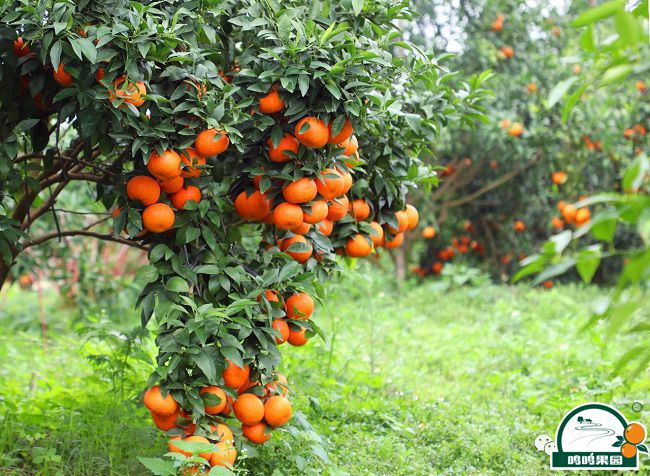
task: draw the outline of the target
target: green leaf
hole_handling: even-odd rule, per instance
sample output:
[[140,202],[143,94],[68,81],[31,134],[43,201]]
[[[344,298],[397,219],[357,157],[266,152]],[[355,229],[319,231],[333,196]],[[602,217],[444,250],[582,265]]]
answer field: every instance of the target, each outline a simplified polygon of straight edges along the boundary
[[646,155],[638,155],[626,169],[622,182],[622,187],[625,192],[636,192],[640,187],[644,180],[647,173],[650,168],[650,164]]
[[227,359],[235,363],[239,368],[244,366],[243,360],[241,354],[235,347],[227,346],[222,346],[219,350],[222,355]]
[[217,378],[216,369],[214,361],[214,357],[211,352],[209,352],[207,348],[202,348],[201,352],[197,354],[192,354],[192,359],[205,375],[208,379],[211,384],[217,384]]
[[174,276],[166,282],[165,287],[168,290],[179,293],[189,293],[189,286],[186,280],[178,276]]
[[552,89],[548,96],[547,105],[548,109],[551,109],[568,91],[573,84],[578,80],[578,76],[574,76],[570,78],[560,82]]
[[92,63],[96,63],[97,57],[97,52],[95,46],[92,41],[86,38],[79,38],[78,40],[81,50],[84,56]]
[[167,461],[160,458],[147,458],[138,456],[137,459],[148,469],[156,476],[175,476],[177,472],[172,461]]
[[576,261],[576,268],[579,274],[585,283],[590,283],[601,261],[601,251],[600,246],[596,245],[581,250]]
[[360,14],[363,9],[364,4],[364,0],[352,0],[352,6],[356,17]]
[[634,69],[632,64],[622,64],[613,66],[604,72],[601,77],[601,84],[604,85],[610,84],[621,80],[625,78],[632,73]]
[[51,59],[53,69],[56,70],[59,68],[62,49],[62,45],[60,41],[56,41],[52,46],[50,53],[50,61]]
[[615,0],[613,1],[607,2],[580,14],[570,25],[574,27],[582,27],[599,21],[612,16],[624,8],[625,2],[627,0]]
[[145,265],[140,267],[139,267],[135,274],[135,280],[140,283],[145,284],[153,282],[158,279],[159,273],[155,266],[151,265]]

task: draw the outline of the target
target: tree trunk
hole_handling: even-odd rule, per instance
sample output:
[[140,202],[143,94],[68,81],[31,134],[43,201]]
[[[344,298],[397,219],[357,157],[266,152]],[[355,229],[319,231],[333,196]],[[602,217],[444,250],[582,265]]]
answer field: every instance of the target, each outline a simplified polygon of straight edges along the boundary
[[398,282],[404,281],[406,277],[407,253],[406,246],[402,246],[395,249],[394,248],[393,257],[395,265],[395,271]]

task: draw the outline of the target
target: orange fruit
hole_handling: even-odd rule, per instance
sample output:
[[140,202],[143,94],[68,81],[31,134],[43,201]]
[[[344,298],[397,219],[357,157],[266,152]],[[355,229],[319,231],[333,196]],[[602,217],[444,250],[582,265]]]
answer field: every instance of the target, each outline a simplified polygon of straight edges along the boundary
[[181,162],[181,157],[175,152],[169,149],[164,151],[162,155],[159,155],[155,150],[151,152],[149,160],[147,164],[147,169],[151,175],[162,181],[175,178],[181,175],[181,170],[180,166]]
[[576,212],[574,220],[576,226],[581,226],[590,221],[591,217],[590,210],[587,208],[581,208],[576,211]]
[[319,148],[326,145],[329,137],[329,132],[327,127],[323,121],[316,117],[305,117],[296,123],[294,134],[296,138],[299,142],[307,147],[314,148]]
[[350,189],[352,187],[353,181],[351,174],[349,172],[338,169],[343,179],[344,185],[342,192],[343,193],[347,193]]
[[375,233],[371,233],[369,236],[375,246],[381,246],[384,241],[384,229],[378,222],[374,221],[369,224],[375,231]]
[[[278,293],[272,290],[264,290],[264,295],[269,302],[280,302],[280,297],[279,299]],[[257,298],[257,302],[261,302],[262,296],[263,295],[259,295]]]
[[295,234],[299,235],[303,235],[309,232],[311,228],[311,225],[305,222],[304,222],[296,228],[292,228],[291,231]]
[[538,88],[536,84],[536,83],[533,82],[528,84],[527,89],[528,93],[532,94],[536,92],[537,92]]
[[257,444],[261,444],[267,441],[271,437],[270,433],[265,433],[267,426],[262,422],[252,425],[242,425],[242,430],[243,436],[253,443]]
[[574,205],[570,204],[568,204],[563,207],[562,211],[562,215],[566,223],[570,224],[573,223],[577,213],[577,209]]
[[500,49],[501,54],[502,53],[505,58],[510,59],[514,56],[514,52],[513,48],[509,47],[510,46],[506,46],[501,48]]
[[319,177],[317,177],[315,181],[317,186],[318,193],[326,200],[330,200],[343,194],[345,186],[345,181],[341,173],[336,169],[332,168],[328,168],[321,173]]
[[561,218],[557,217],[553,217],[551,220],[551,223],[554,228],[560,230],[564,228],[564,222]]
[[169,393],[163,397],[159,386],[154,386],[146,391],[143,398],[144,404],[150,411],[160,416],[169,416],[175,414],[179,408],[177,403]]
[[174,436],[170,438],[170,441],[168,441],[168,450],[169,452],[173,452],[180,453],[181,451],[178,447],[173,444],[172,441],[175,441],[183,439],[182,438],[179,434],[178,436]]
[[234,442],[234,436],[230,428],[225,424],[221,423],[217,423],[217,425],[211,424],[210,428],[212,435],[216,435],[218,437],[218,441],[227,442]]
[[404,211],[408,218],[408,223],[407,230],[411,230],[415,228],[419,221],[419,214],[417,210],[413,205],[407,204]]
[[201,200],[201,192],[199,188],[194,186],[190,186],[182,188],[175,193],[171,194],[169,198],[175,208],[179,210],[182,210],[187,201],[193,201],[198,204]]
[[352,135],[347,139],[338,144],[343,150],[342,154],[349,156],[356,154],[358,150],[358,142],[356,136]]
[[508,134],[511,136],[515,137],[519,137],[523,134],[524,130],[523,126],[519,123],[514,121],[508,130]]
[[204,157],[209,157],[221,154],[228,148],[230,142],[227,134],[223,131],[218,131],[212,128],[203,131],[198,134],[195,140],[195,149],[198,154]]
[[508,119],[502,119],[499,123],[499,127],[502,129],[506,129],[510,127],[511,123],[512,122]]
[[[647,90],[647,86],[646,85],[643,81],[639,80],[636,82],[636,86],[637,90],[643,93],[644,92]],[[14,47],[14,52],[15,50],[15,46]],[[21,39],[20,37],[19,40]],[[13,44],[15,45],[15,43]]]
[[254,191],[252,194],[248,195],[246,191],[242,191],[237,197],[234,203],[236,211],[245,219],[251,221],[257,221],[262,219],[267,216],[270,212],[271,203],[267,196],[258,191]]
[[306,334],[306,328],[301,327],[300,330],[296,330],[290,329],[290,333],[287,341],[290,345],[295,346],[301,346],[305,345],[308,341]]
[[567,182],[568,178],[567,174],[565,172],[561,171],[557,171],[552,174],[552,181],[554,184],[561,185]]
[[31,53],[31,49],[25,42],[23,38],[19,36],[13,43],[13,50],[15,55],[21,57],[27,56]]
[[261,113],[267,114],[271,114],[276,113],[282,111],[285,107],[285,103],[281,98],[277,90],[277,86],[273,86],[268,94],[259,100],[259,109]]
[[95,73],[95,78],[97,83],[98,83],[104,78],[105,74],[105,69],[103,68],[98,68]]
[[404,234],[402,233],[398,233],[393,236],[392,239],[390,238],[386,241],[385,246],[390,249],[396,248],[402,245],[404,238]]
[[409,225],[409,219],[408,214],[404,211],[398,211],[394,213],[398,224],[397,228],[388,226],[388,231],[392,234],[396,234],[401,233],[407,230]]
[[195,93],[200,100],[207,91],[206,85],[198,82],[190,80],[183,81],[186,86],[185,90],[191,93]]
[[553,281],[551,280],[547,280],[543,282],[542,285],[544,288],[549,289],[553,288]]
[[621,452],[624,458],[631,458],[635,457],[637,453],[637,449],[636,446],[630,443],[624,443],[621,447]]
[[294,154],[298,154],[299,144],[295,137],[288,133],[285,133],[276,148],[273,145],[272,139],[269,138],[267,142],[268,150],[268,154],[271,161],[277,163],[282,163],[290,161],[293,157],[284,152],[290,152]]
[[305,223],[311,224],[315,224],[320,222],[326,218],[328,213],[328,207],[326,202],[321,200],[314,201],[303,210],[303,219]]
[[200,395],[208,393],[214,395],[220,399],[220,402],[212,406],[205,405],[205,412],[208,414],[217,414],[221,412],[225,408],[226,404],[226,395],[224,391],[220,388],[216,386],[209,386],[201,389],[199,392]]
[[299,227],[303,222],[303,213],[302,209],[299,205],[287,202],[283,202],[277,205],[273,211],[274,222],[277,227],[282,229],[289,230]]
[[310,295],[303,292],[298,292],[289,297],[285,302],[285,306],[288,319],[306,320],[310,318],[314,310],[314,302]]
[[525,231],[526,227],[525,223],[523,221],[519,220],[516,220],[513,226],[514,231],[518,232],[522,232]]
[[244,393],[239,396],[235,402],[233,407],[236,418],[244,424],[247,425],[253,425],[262,421],[264,417],[264,404],[260,398],[250,393]]
[[168,431],[176,427],[176,423],[178,418],[178,411],[168,416],[162,416],[154,412],[150,412],[153,421],[157,428],[163,431]]
[[279,332],[281,336],[275,338],[277,345],[284,343],[287,339],[289,335],[289,327],[286,321],[282,319],[274,319],[272,323],[272,328]]
[[328,131],[329,137],[327,142],[331,144],[338,144],[346,140],[352,135],[353,131],[351,122],[349,118],[345,118],[343,127],[336,135],[332,135],[332,129],[334,121],[333,119],[328,125]]
[[321,233],[325,236],[330,236],[333,230],[334,224],[334,223],[330,220],[326,218],[324,219],[323,219],[318,228]]
[[232,468],[235,462],[237,455],[236,449],[232,443],[233,442],[219,442],[216,444],[217,448],[211,455],[210,459],[209,459],[211,466],[221,466],[229,468]]
[[237,389],[241,387],[248,381],[250,374],[250,368],[247,364],[242,368],[241,368],[231,361],[227,359],[227,364],[222,376],[224,383],[227,387]]
[[[190,436],[186,438],[185,437],[185,441],[195,443],[206,444],[210,444],[210,442],[207,438],[200,436]],[[198,455],[202,458],[207,459],[205,460],[210,460],[212,452],[206,453],[199,453]],[[188,457],[192,456],[191,452],[180,450],[179,452],[183,454]]]
[[[301,235],[296,235],[296,236],[283,240],[282,241],[280,246],[281,250],[289,255],[295,260],[301,263],[303,263],[308,260],[311,256],[314,248],[310,245],[305,237]],[[307,245],[309,249],[306,251],[301,252],[289,250],[290,246],[295,243],[303,243]]]
[[140,81],[134,82],[128,82],[125,89],[120,87],[127,79],[123,76],[116,79],[113,83],[113,88],[109,92],[109,100],[113,101],[118,99],[138,107],[142,105],[145,101],[144,97],[147,93],[145,84]]
[[174,225],[175,219],[175,214],[171,207],[164,203],[156,203],[147,207],[146,207],[142,214],[142,220],[143,226],[147,231],[155,233],[161,233],[170,229]]
[[440,262],[435,262],[432,266],[432,272],[433,270],[434,274],[439,275],[441,272],[444,266],[444,264]]
[[73,78],[70,74],[65,71],[63,63],[60,63],[58,68],[54,71],[53,76],[56,82],[63,87],[71,87],[73,84]]
[[431,226],[428,226],[423,229],[422,233],[422,237],[426,239],[431,239],[435,237],[436,236],[436,232],[435,228]]
[[300,204],[312,201],[318,193],[318,190],[315,181],[306,177],[303,177],[287,185],[283,190],[283,195],[286,201],[293,204]]
[[641,424],[636,422],[632,422],[625,428],[624,435],[626,441],[634,445],[640,444],[644,442],[646,437],[646,431],[645,427]]
[[276,394],[281,394],[286,397],[288,393],[288,380],[283,374],[277,373],[277,377],[275,378],[273,382],[267,383],[265,387],[266,393],[264,394],[268,397]]
[[338,221],[342,219],[348,213],[349,205],[349,201],[347,196],[343,195],[330,202],[328,209],[328,213],[327,218],[333,221]]
[[180,154],[182,162],[186,167],[181,171],[181,176],[185,178],[196,177],[200,177],[202,170],[194,167],[199,166],[206,165],[206,159],[198,154],[195,149],[189,148],[185,150]]
[[349,208],[350,215],[357,221],[363,221],[367,219],[370,215],[371,211],[369,204],[365,200],[361,199],[355,199],[350,203]]
[[276,427],[282,426],[290,420],[292,415],[292,408],[291,404],[287,398],[283,396],[278,395],[269,398],[264,404],[264,420],[270,425]]
[[139,201],[142,205],[147,206],[151,205],[157,202],[160,196],[160,185],[151,177],[140,175],[132,178],[127,182],[126,191],[129,199]]
[[180,176],[175,178],[159,181],[159,185],[164,192],[169,195],[177,192],[183,188],[184,182],[184,178]]
[[349,239],[345,246],[345,250],[348,256],[353,257],[366,257],[372,252],[372,248],[371,241],[363,235],[357,234]]

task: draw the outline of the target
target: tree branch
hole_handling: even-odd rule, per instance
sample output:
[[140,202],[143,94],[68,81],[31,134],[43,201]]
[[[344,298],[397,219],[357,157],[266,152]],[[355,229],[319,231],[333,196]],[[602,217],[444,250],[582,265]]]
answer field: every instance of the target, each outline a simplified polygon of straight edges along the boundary
[[117,236],[89,231],[85,229],[79,230],[67,230],[59,233],[55,232],[43,235],[33,239],[23,244],[23,249],[25,249],[42,244],[43,243],[50,240],[63,237],[78,236],[86,236],[107,241],[111,241],[126,245],[147,251],[148,247],[140,243]]

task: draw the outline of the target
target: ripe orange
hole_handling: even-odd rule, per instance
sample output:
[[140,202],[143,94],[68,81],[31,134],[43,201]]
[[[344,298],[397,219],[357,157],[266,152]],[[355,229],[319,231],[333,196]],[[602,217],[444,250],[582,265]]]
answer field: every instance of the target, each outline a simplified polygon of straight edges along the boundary
[[634,445],[640,444],[644,442],[646,437],[646,431],[645,427],[641,424],[636,422],[631,422],[626,428],[624,432],[624,436],[626,440],[630,443]]
[[65,71],[63,63],[60,63],[58,68],[54,71],[53,76],[56,82],[63,87],[71,87],[73,84],[73,78],[70,74]]
[[325,236],[330,236],[333,230],[334,224],[330,219],[324,218],[326,219],[323,219],[318,228],[321,233]]
[[270,398],[264,403],[264,418],[266,422],[272,426],[277,427],[282,426],[290,420],[292,415],[292,408],[291,404],[287,398],[283,396],[278,395]]
[[538,88],[536,84],[537,83],[532,82],[528,84],[527,89],[528,93],[532,94],[536,92],[537,92]]
[[426,239],[431,239],[435,237],[436,235],[436,231],[434,227],[432,226],[428,226],[423,229],[422,233],[422,237]]
[[236,211],[245,219],[251,221],[258,221],[269,215],[271,203],[267,196],[258,191],[254,191],[252,194],[248,195],[246,191],[242,191],[237,197],[234,203]]
[[591,217],[590,210],[587,208],[581,208],[576,211],[575,217],[574,219],[575,225],[579,227],[590,221]]
[[525,231],[526,227],[525,223],[523,221],[519,220],[516,220],[513,226],[514,231],[518,232],[522,232]]
[[303,292],[298,292],[286,299],[285,305],[287,316],[290,319],[305,320],[310,318],[314,310],[314,302],[310,295]]
[[551,280],[547,280],[543,282],[542,285],[544,288],[549,289],[553,288],[553,281]]
[[290,329],[290,333],[287,341],[290,345],[295,346],[301,346],[305,345],[308,341],[306,334],[306,328],[301,327],[300,330],[296,330]]
[[385,244],[386,248],[387,248],[391,249],[396,248],[402,245],[404,239],[404,235],[403,233],[399,233],[394,235],[391,240],[391,237],[388,238]]
[[514,52],[513,48],[509,47],[510,46],[506,46],[501,48],[500,49],[501,54],[502,53],[505,58],[510,59],[514,56]]
[[336,169],[332,168],[328,168],[321,173],[319,177],[315,180],[318,192],[326,200],[330,200],[343,194],[345,186],[345,181],[341,173]]
[[162,416],[154,412],[150,412],[153,421],[157,428],[163,431],[168,431],[176,427],[176,423],[178,418],[178,411],[168,416]]
[[267,383],[265,387],[265,394],[267,397],[271,396],[275,394],[281,394],[286,397],[288,393],[288,380],[283,374],[277,373],[277,375],[273,382]]
[[506,129],[510,127],[511,123],[512,122],[508,119],[502,119],[499,123],[499,127],[502,129]]
[[257,444],[261,444],[267,441],[271,437],[270,432],[265,434],[265,431],[267,427],[264,423],[261,422],[254,425],[242,425],[242,433],[247,439],[253,443]]
[[183,209],[187,201],[193,201],[198,204],[201,200],[201,192],[199,188],[194,186],[189,186],[183,188],[177,192],[170,195],[170,200],[175,208],[179,210]]
[[103,78],[104,78],[105,74],[105,69],[100,67],[100,68],[97,69],[95,73],[95,79],[97,83],[100,83]]
[[561,185],[567,182],[568,178],[567,174],[563,171],[557,171],[552,174],[552,182],[557,185]]
[[572,69],[574,74],[578,75],[582,73],[581,72],[582,70],[580,65],[579,64],[575,64]]
[[624,443],[621,447],[621,451],[622,455],[626,458],[631,458],[635,457],[637,453],[637,449],[635,445],[628,443]]
[[514,122],[510,127],[508,130],[508,134],[511,136],[515,137],[519,137],[523,134],[524,130],[523,126],[519,123],[518,122]]
[[369,235],[375,247],[380,246],[384,243],[384,229],[378,222],[374,221],[369,224],[375,231],[377,233],[372,233]]
[[289,335],[289,327],[286,321],[282,319],[274,319],[272,323],[272,328],[279,332],[281,336],[275,338],[277,344],[279,345],[285,342]]
[[417,210],[413,205],[407,204],[404,211],[406,214],[408,219],[408,223],[407,230],[411,230],[415,228],[419,221],[419,214]]
[[261,422],[264,417],[264,405],[259,397],[249,393],[244,393],[239,396],[235,402],[233,407],[236,418],[244,424],[247,425],[253,425]]
[[276,113],[281,111],[285,108],[285,104],[279,94],[277,90],[277,86],[273,86],[268,94],[259,100],[259,109],[261,113],[267,114],[271,114]]
[[175,219],[175,214],[171,207],[164,203],[156,203],[147,207],[146,207],[142,214],[142,220],[143,226],[147,231],[155,233],[161,233],[170,229],[174,225]]
[[407,230],[409,225],[409,217],[405,211],[398,211],[394,213],[397,220],[397,228],[393,227],[389,225],[387,230],[392,234],[396,234],[401,233]]
[[286,201],[293,204],[300,204],[312,201],[318,193],[318,190],[315,181],[306,177],[303,177],[287,185],[283,190],[283,195]]
[[[210,442],[207,438],[200,436],[190,436],[186,438],[185,437],[185,441],[190,442],[204,444],[210,444]],[[208,452],[206,453],[199,453],[199,456],[207,460],[210,460],[212,453]],[[181,450],[180,453],[181,453],[188,457],[192,455],[192,453]]]
[[209,386],[201,389],[199,392],[200,395],[208,393],[214,395],[220,399],[220,402],[212,406],[205,405],[205,412],[212,415],[220,413],[224,409],[226,405],[226,395],[224,391],[220,388],[216,386]]
[[[303,263],[308,260],[311,256],[313,252],[313,247],[310,245],[305,237],[301,235],[297,235],[295,236],[281,241],[280,249],[285,252],[298,262]],[[303,243],[307,245],[309,249],[306,251],[301,252],[289,250],[290,246],[295,243]]]
[[290,230],[295,234],[300,235],[303,235],[309,232],[311,228],[311,225],[303,221],[303,223],[297,227]]
[[282,163],[290,161],[293,157],[284,152],[290,152],[297,155],[299,148],[299,144],[295,137],[288,133],[285,133],[279,143],[277,147],[273,147],[272,139],[269,138],[267,142],[268,150],[268,154],[271,161],[277,163]]
[[367,219],[370,215],[371,211],[369,204],[365,200],[361,199],[355,199],[350,203],[349,208],[349,212],[352,217],[357,221],[363,221]]
[[319,148],[326,145],[329,137],[329,132],[327,127],[324,122],[316,117],[305,117],[296,123],[294,134],[298,141],[307,147],[314,148]]
[[348,256],[353,257],[365,257],[369,255],[372,251],[372,247],[371,242],[368,238],[361,234],[357,234],[348,240],[345,246],[345,250]]
[[183,188],[184,182],[184,178],[180,176],[175,178],[159,181],[159,185],[164,192],[169,195],[177,192]]
[[349,118],[345,118],[343,127],[336,135],[332,136],[332,129],[334,121],[333,119],[328,125],[328,131],[329,137],[327,142],[331,144],[338,144],[349,138],[352,134],[353,130],[351,122]]
[[328,219],[335,221],[341,220],[348,213],[349,205],[349,201],[347,196],[343,195],[330,202],[328,209]]
[[497,19],[498,20],[494,20],[491,25],[491,30],[494,32],[500,32],[503,28],[503,21],[501,21]]
[[553,217],[551,221],[552,226],[556,229],[560,230],[564,228],[564,222],[561,218],[557,217]]
[[574,205],[570,204],[565,204],[562,210],[562,215],[566,223],[570,224],[573,223],[577,213],[577,209]]
[[440,262],[435,262],[432,266],[432,272],[433,270],[434,274],[439,275],[441,272],[444,266],[444,264]]
[[356,154],[358,150],[358,142],[356,136],[352,135],[347,139],[343,141],[339,144],[338,143],[339,147],[343,148],[342,154],[349,156]]
[[321,200],[317,200],[306,206],[306,207],[303,211],[303,219],[305,223],[311,224],[315,224],[320,222],[326,218],[328,213],[328,207],[326,202]]
[[147,176],[141,175],[131,178],[127,183],[127,195],[129,199],[139,201],[142,205],[147,206],[151,205],[157,202],[160,196],[160,185],[152,178]]
[[342,192],[343,194],[348,192],[352,186],[353,182],[352,176],[349,172],[338,169],[343,179],[344,185]]
[[182,437],[180,435],[171,437],[169,442],[168,443],[168,448],[169,452],[173,452],[180,453],[181,451],[178,447],[173,444],[172,441],[181,440]]
[[198,154],[195,149],[191,148],[187,148],[180,154],[182,162],[186,167],[181,171],[181,176],[185,178],[195,177],[199,177],[203,171],[195,166],[201,166],[206,164],[206,159]]
[[217,423],[217,425],[211,424],[210,427],[212,434],[218,436],[218,441],[227,442],[234,442],[234,436],[230,428],[225,424],[221,423]]
[[31,49],[25,42],[23,38],[19,36],[13,43],[13,50],[15,55],[21,57],[27,56],[31,53]]
[[181,175],[181,170],[180,166],[181,162],[181,157],[175,152],[169,149],[164,151],[162,155],[159,155],[155,150],[151,152],[149,160],[147,164],[147,168],[148,172],[159,180],[166,180],[175,178]]
[[215,129],[207,129],[198,134],[195,141],[195,149],[198,154],[204,157],[211,157],[223,153],[228,147],[230,142],[227,134],[223,131],[218,131]]
[[[636,87],[639,92],[643,93],[647,90],[647,86],[643,81],[639,80],[636,83]],[[15,47],[14,50],[15,52]]]
[[229,360],[227,360],[227,364],[222,376],[225,385],[228,387],[237,389],[241,387],[248,381],[250,374],[250,368],[247,364],[242,368],[238,367],[236,364]]
[[287,230],[291,230],[300,226],[303,222],[303,212],[300,205],[286,202],[283,202],[277,205],[273,211],[274,223],[279,228]]
[[[265,290],[264,294],[266,298],[269,302],[280,302],[280,299],[277,292],[269,289]],[[262,296],[263,295],[259,295],[257,298],[257,302],[261,302]]]
[[221,466],[229,468],[232,468],[235,462],[237,455],[236,449],[232,443],[233,442],[219,442],[216,444],[217,450],[212,453],[210,459],[209,459],[211,466]]
[[178,410],[178,404],[169,393],[163,397],[159,386],[154,386],[146,391],[143,398],[144,404],[150,411],[160,416],[169,416],[175,414]]
[[113,83],[113,88],[109,90],[109,100],[113,101],[118,99],[138,107],[142,105],[145,101],[144,97],[147,93],[145,84],[140,81],[134,82],[128,82],[125,89],[120,87],[127,79],[123,76],[116,79]]

